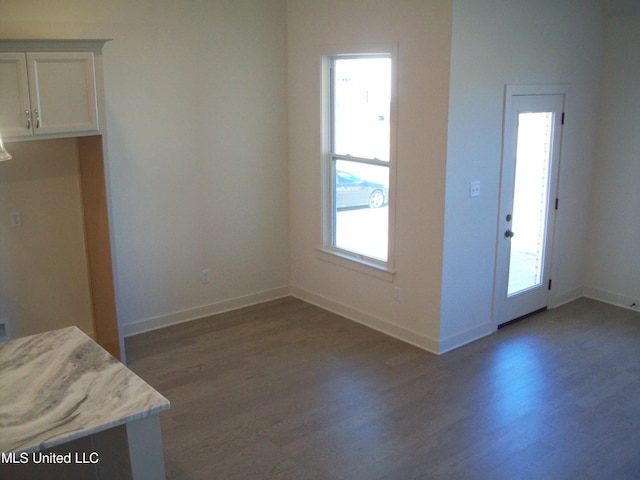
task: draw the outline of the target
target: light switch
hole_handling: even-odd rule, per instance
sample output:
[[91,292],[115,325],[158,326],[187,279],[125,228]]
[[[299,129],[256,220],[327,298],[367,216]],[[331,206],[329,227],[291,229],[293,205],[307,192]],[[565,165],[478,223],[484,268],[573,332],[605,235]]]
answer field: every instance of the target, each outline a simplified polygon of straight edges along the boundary
[[480,194],[480,181],[474,181],[470,183],[470,187],[469,196],[472,197],[479,196]]

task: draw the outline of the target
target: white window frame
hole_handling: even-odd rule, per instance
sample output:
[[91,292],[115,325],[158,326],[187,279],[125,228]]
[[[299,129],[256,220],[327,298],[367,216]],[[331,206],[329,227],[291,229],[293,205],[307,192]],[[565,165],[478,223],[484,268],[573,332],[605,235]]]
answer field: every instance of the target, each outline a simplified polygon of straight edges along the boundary
[[[395,204],[397,156],[396,152],[397,126],[397,68],[398,50],[397,45],[380,45],[364,47],[362,45],[352,48],[345,47],[321,54],[322,90],[322,143],[322,233],[321,246],[317,249],[321,260],[328,262],[391,282],[395,276]],[[370,57],[378,55],[388,56],[391,61],[390,145],[389,157],[388,240],[387,262],[334,246],[334,197],[333,193],[335,177],[333,170],[332,133],[332,80],[330,70],[334,58],[343,56],[347,58]]]

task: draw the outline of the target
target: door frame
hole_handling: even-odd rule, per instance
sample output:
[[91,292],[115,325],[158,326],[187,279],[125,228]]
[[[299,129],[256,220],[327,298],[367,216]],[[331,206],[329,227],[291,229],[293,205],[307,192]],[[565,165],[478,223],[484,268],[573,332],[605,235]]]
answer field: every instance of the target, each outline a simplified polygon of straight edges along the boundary
[[[570,84],[506,84],[504,89],[503,108],[503,116],[500,170],[499,176],[500,180],[499,185],[497,211],[495,258],[494,271],[492,305],[492,321],[497,328],[503,324],[509,323],[509,320],[498,323],[498,288],[502,286],[498,284],[500,260],[500,255],[502,226],[501,215],[503,188],[503,177],[505,157],[509,152],[505,152],[507,130],[510,98],[515,96],[558,95],[563,95],[564,99],[563,106],[563,116],[562,121],[564,126],[564,111],[566,111],[570,88]],[[546,247],[549,257],[548,271],[551,279],[555,262],[555,246],[557,233],[556,228],[557,215],[548,221],[552,222],[551,231],[546,243]],[[555,185],[550,186],[551,190],[555,192],[557,198],[559,197],[560,185],[560,176],[563,148],[563,139],[564,133],[562,128],[559,142],[557,176]],[[546,308],[550,306],[551,290],[549,287],[546,296]]]

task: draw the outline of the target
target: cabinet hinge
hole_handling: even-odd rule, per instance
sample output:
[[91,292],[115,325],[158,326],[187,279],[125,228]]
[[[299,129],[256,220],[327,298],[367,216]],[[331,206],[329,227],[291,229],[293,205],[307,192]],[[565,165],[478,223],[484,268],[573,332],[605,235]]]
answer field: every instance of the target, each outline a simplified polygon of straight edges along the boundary
[[562,112],[561,120],[561,124],[564,125],[565,123],[565,112]]
[[551,290],[552,283],[552,279],[549,279],[548,286],[548,290]]

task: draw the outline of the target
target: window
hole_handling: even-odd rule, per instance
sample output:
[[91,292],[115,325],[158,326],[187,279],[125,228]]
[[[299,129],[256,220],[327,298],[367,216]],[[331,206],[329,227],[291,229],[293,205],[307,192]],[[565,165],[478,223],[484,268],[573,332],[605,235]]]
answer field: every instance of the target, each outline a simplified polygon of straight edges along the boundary
[[363,55],[337,55],[326,58],[326,80],[328,84],[326,100],[326,164],[325,187],[327,213],[325,217],[325,248],[344,257],[386,269],[389,264],[390,212],[389,208],[392,158],[391,138],[392,126],[392,58],[390,54],[367,54]]

